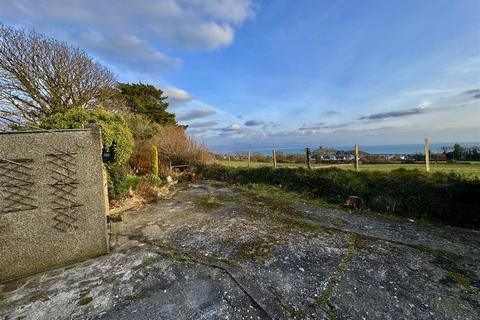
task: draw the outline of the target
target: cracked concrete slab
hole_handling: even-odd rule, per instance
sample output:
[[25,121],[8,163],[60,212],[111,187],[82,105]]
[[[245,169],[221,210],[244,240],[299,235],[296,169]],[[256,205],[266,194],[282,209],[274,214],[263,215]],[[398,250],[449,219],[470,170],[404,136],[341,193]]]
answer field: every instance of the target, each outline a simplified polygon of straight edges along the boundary
[[124,221],[111,225],[112,253],[89,261],[10,282],[0,284],[0,318],[9,319],[289,319],[480,319],[480,293],[479,232],[447,227],[421,226],[405,221],[387,221],[380,217],[315,206],[287,198],[263,196],[251,191],[239,190],[222,184],[206,182],[193,185],[177,192],[173,199],[156,202],[126,213]]

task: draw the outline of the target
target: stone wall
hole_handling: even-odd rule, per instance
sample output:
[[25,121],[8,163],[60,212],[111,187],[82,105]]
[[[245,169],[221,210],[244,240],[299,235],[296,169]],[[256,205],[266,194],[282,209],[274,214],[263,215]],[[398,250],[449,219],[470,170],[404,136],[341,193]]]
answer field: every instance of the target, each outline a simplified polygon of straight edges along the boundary
[[90,129],[8,133],[0,133],[0,281],[23,276],[94,257],[108,252],[108,243],[106,221],[107,202],[101,155],[101,136],[99,128],[95,127]]

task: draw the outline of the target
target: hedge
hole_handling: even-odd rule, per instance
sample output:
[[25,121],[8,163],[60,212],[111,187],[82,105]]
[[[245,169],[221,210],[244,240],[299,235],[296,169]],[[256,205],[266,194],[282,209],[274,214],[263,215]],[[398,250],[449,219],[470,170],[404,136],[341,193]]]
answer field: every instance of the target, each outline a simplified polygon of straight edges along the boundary
[[196,170],[199,175],[204,178],[242,184],[259,183],[281,186],[291,191],[305,192],[308,196],[322,198],[338,204],[345,202],[349,195],[361,196],[363,206],[375,211],[417,219],[421,218],[459,226],[480,229],[480,182],[478,178],[471,179],[455,173],[426,173],[416,170],[406,170],[401,168],[390,172],[372,171],[362,171],[358,172],[333,168],[328,168],[311,171],[303,168],[236,168],[217,165],[198,166]]
[[127,176],[126,164],[132,153],[134,144],[133,136],[123,116],[116,114],[112,114],[105,110],[101,109],[88,110],[83,108],[72,108],[63,113],[58,113],[42,119],[39,127],[46,130],[59,129],[72,129],[83,128],[85,123],[96,123],[101,127],[102,143],[104,148],[114,153],[113,161],[105,165],[108,181],[108,191],[110,199],[119,199],[126,195],[125,187]]

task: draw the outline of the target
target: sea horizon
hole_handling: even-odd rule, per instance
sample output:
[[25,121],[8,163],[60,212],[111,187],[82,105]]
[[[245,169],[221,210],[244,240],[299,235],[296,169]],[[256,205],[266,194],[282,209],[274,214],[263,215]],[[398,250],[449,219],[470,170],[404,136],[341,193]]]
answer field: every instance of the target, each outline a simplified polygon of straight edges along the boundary
[[[424,144],[394,144],[392,145],[359,145],[359,150],[362,151],[373,154],[424,154]],[[247,148],[231,150],[215,150],[214,153],[231,154],[243,152],[260,153],[266,155],[271,155],[272,150],[289,154],[299,154],[304,152],[307,147],[313,151],[318,149],[318,147],[307,146],[303,147],[288,147],[266,148]],[[480,142],[461,142],[445,143],[442,142],[438,143],[430,143],[430,151],[436,153],[440,151],[443,146],[452,147],[457,143],[464,147],[469,147],[480,146]],[[324,145],[323,148],[333,148],[337,150],[342,150],[346,151],[354,149],[354,145],[346,145],[334,146]]]

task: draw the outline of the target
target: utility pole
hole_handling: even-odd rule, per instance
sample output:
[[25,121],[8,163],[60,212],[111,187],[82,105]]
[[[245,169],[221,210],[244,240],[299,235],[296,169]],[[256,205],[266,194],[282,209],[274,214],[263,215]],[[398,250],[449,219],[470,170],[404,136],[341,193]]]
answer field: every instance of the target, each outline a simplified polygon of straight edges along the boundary
[[276,156],[276,152],[274,148],[272,151],[272,155],[274,168],[277,168]]
[[359,157],[358,144],[355,144],[355,160],[354,167],[357,172],[359,169]]
[[251,158],[251,154],[249,151],[248,153],[248,167],[250,167]]
[[308,169],[311,170],[311,153],[310,148],[306,148],[305,150],[306,154],[306,160]]
[[425,144],[425,158],[426,172],[430,172],[429,153],[429,142],[428,138],[425,138],[424,142]]

